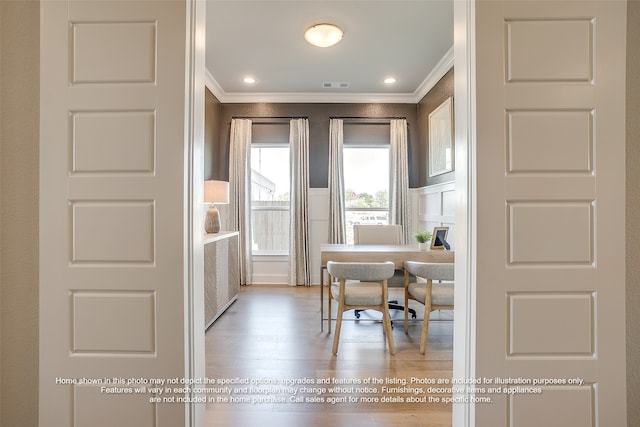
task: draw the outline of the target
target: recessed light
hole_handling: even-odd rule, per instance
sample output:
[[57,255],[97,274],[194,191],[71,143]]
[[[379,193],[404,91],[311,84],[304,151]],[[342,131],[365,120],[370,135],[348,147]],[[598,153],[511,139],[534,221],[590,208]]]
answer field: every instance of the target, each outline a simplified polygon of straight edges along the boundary
[[254,84],[256,82],[255,78],[251,77],[246,77],[242,80],[246,83],[249,84]]
[[393,84],[397,82],[396,78],[390,77],[386,78],[384,80],[385,85],[386,84]]
[[326,23],[321,23],[312,26],[306,29],[304,35],[306,41],[315,46],[320,47],[330,47],[342,40],[343,32],[339,27],[334,24]]

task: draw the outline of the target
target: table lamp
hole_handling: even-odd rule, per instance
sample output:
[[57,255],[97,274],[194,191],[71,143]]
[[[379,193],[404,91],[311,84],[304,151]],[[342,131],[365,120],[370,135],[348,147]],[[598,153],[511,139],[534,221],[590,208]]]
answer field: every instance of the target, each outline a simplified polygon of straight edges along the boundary
[[229,204],[229,183],[225,181],[213,180],[208,180],[204,182],[204,202],[210,204],[205,217],[205,229],[206,233],[217,233],[220,231],[221,225],[220,215],[215,203],[225,204]]

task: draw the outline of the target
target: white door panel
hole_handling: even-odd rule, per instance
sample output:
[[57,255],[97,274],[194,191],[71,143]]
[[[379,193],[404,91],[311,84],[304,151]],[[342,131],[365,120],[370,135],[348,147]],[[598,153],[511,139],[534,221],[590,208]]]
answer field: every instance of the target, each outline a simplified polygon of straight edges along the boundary
[[130,395],[101,393],[99,385],[56,385],[56,379],[98,378],[107,386],[120,386],[113,378],[182,378],[189,374],[186,359],[188,340],[186,292],[188,285],[188,245],[194,244],[186,235],[191,231],[186,187],[192,173],[185,158],[185,110],[189,110],[185,72],[188,1],[44,1],[42,6],[41,35],[40,271],[40,426],[178,426],[186,424],[185,405],[149,403],[150,394]]
[[477,240],[480,249],[477,253],[476,373],[478,377],[582,379],[584,383],[542,386],[542,394],[493,395],[494,403],[476,405],[476,425],[540,426],[626,426],[625,408],[624,263],[624,76],[626,3],[618,2],[477,1],[476,5],[477,163]]

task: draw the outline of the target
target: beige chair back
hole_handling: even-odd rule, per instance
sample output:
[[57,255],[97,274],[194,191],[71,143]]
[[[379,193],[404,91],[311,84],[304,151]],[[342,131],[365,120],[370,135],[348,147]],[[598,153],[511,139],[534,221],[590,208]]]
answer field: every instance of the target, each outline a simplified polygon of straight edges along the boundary
[[372,225],[356,224],[354,227],[354,244],[402,244],[402,225]]
[[332,277],[339,280],[358,280],[363,282],[370,281],[381,281],[389,278],[393,276],[395,267],[393,262],[368,263],[348,262],[337,262],[329,261],[327,264],[327,270]]
[[454,263],[429,263],[410,261],[405,261],[404,268],[411,274],[425,279],[450,281],[454,280]]

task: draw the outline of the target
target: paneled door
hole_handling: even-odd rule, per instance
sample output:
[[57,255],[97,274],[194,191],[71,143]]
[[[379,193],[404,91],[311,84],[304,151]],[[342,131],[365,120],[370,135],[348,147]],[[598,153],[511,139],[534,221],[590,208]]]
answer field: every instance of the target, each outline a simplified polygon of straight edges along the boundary
[[[150,402],[150,398],[160,396],[150,391],[150,379],[181,379],[191,375],[193,360],[187,361],[190,333],[189,311],[193,310],[202,335],[203,307],[191,309],[193,285],[192,224],[189,190],[194,175],[202,182],[202,166],[194,171],[188,121],[191,99],[188,75],[190,51],[188,31],[189,1],[41,1],[41,140],[40,163],[40,426],[109,427],[181,426],[191,424],[188,405]],[[138,392],[121,392],[129,388],[138,388]]]
[[[626,426],[625,383],[624,167],[625,163],[625,39],[626,5],[625,1],[565,2],[533,1],[476,1],[477,165],[477,195],[476,376],[494,381],[497,388],[496,378],[517,381],[508,385],[515,393],[493,393],[493,403],[475,405],[475,426],[552,427]],[[548,380],[534,385],[533,379]]]

